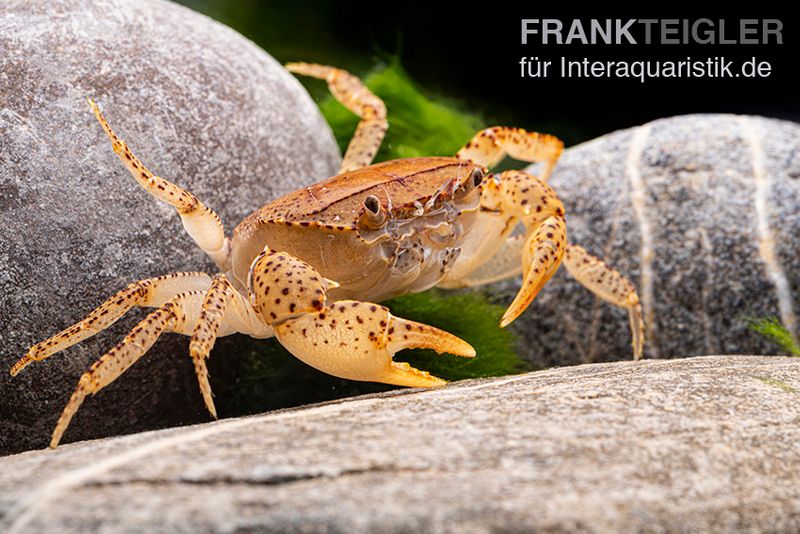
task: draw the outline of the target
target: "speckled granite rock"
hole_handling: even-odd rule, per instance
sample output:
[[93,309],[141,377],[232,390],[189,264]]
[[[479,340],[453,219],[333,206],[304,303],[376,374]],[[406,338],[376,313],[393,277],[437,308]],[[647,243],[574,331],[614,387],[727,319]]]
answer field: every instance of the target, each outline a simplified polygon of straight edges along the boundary
[[[6,369],[34,343],[79,319],[110,294],[134,280],[173,271],[212,268],[202,253],[189,241],[172,209],[156,202],[137,186],[118,160],[83,98],[94,97],[111,123],[152,170],[190,189],[221,214],[228,230],[262,202],[333,174],[338,166],[338,151],[330,131],[310,98],[297,81],[264,52],[233,31],[183,7],[164,1],[10,0],[0,10],[0,320],[0,452],[42,446],[81,372],[142,315],[133,313],[107,335],[85,343],[42,364],[32,366],[12,381]],[[197,389],[183,338],[168,336],[97,403],[85,407],[70,427],[71,437],[78,439],[204,420]]]
[[[800,125],[765,118],[724,115],[691,115],[658,120],[637,128],[616,132],[567,150],[557,166],[551,181],[566,205],[570,239],[606,259],[638,284],[645,310],[648,336],[645,355],[661,358],[712,353],[773,353],[776,347],[746,328],[746,319],[776,315],[797,331],[796,315],[800,310]],[[525,335],[527,356],[541,366],[631,357],[626,313],[596,300],[561,270],[515,325]],[[512,282],[501,293],[510,299],[516,288]]]
[[175,531],[432,532],[548,531],[561,532],[718,532],[745,531],[796,532],[800,529],[800,405],[800,360],[782,357],[716,357],[587,365],[490,380],[462,382],[437,391],[404,390],[260,416],[63,446],[54,451],[35,451],[0,459],[0,529],[4,532],[171,532]]

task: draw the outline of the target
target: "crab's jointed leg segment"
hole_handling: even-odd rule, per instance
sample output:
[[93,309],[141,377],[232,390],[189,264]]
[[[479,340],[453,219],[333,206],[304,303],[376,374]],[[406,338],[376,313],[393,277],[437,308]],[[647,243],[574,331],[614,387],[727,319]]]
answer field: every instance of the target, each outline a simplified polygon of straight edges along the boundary
[[151,173],[136,157],[127,146],[113,131],[94,102],[90,98],[87,102],[112,143],[113,149],[140,186],[157,199],[174,207],[180,216],[185,230],[195,242],[224,272],[230,269],[230,241],[226,236],[219,216],[211,209],[207,207],[195,196],[174,184]]
[[13,377],[33,361],[40,361],[94,335],[114,324],[122,316],[135,306],[148,307],[159,307],[179,293],[198,290],[205,290],[212,283],[208,274],[200,272],[181,272],[144,280],[132,283],[111,297],[90,313],[82,320],[59,333],[31,347],[23,358],[12,366],[10,372]]
[[554,136],[524,130],[519,128],[503,127],[492,127],[479,132],[456,154],[457,158],[471,161],[489,168],[497,164],[507,155],[519,160],[530,162],[541,162],[544,166],[539,177],[546,182],[563,149],[563,142]]
[[[523,279],[522,287],[501,320],[501,327],[508,325],[525,310],[560,265],[566,246],[566,228],[563,205],[553,189],[542,179],[521,171],[505,171],[491,180],[486,181],[483,185],[481,200],[481,210],[490,216],[511,217],[512,222],[518,221],[523,223],[527,230],[521,256]],[[507,254],[516,254],[509,245],[504,248]],[[509,231],[514,228],[514,224],[508,224]]]
[[208,410],[216,420],[217,415],[208,378],[208,373],[205,361],[215,344],[229,302],[237,292],[227,279],[224,274],[218,274],[214,279],[203,300],[199,316],[193,331],[189,346],[190,355],[193,361],[201,393]]
[[78,385],[58,421],[50,446],[55,447],[86,396],[95,393],[115,380],[149,350],[163,332],[174,332],[191,337],[190,348],[202,394],[207,407],[215,418],[216,413],[212,399],[205,362],[216,338],[238,332],[255,337],[269,337],[273,335],[272,329],[265,325],[243,296],[232,287],[224,275],[217,275],[212,283],[206,274],[204,290],[195,290],[180,293],[168,299],[130,331],[120,343],[105,354],[80,378]]
[[476,354],[470,345],[453,335],[433,327],[392,316],[387,308],[373,303],[348,300],[327,302],[327,293],[330,283],[308,264],[284,252],[276,252],[267,248],[252,264],[249,284],[252,302],[266,323],[270,325],[281,344],[300,360],[317,369],[337,377],[354,380],[378,382],[407,386],[430,387],[443,385],[445,381],[402,363],[393,362],[392,357],[398,351],[405,348],[426,348],[471,358]]
[[564,259],[564,263],[569,273],[580,283],[598,297],[605,301],[628,310],[629,314],[634,357],[637,361],[643,356],[644,336],[644,326],[641,306],[635,286],[626,278],[596,257],[590,254],[580,246],[569,244]]
[[340,172],[345,172],[366,166],[371,163],[377,152],[388,128],[386,108],[382,100],[372,93],[361,80],[344,70],[322,65],[303,63],[290,63],[285,66],[290,72],[326,80],[333,96],[346,107],[361,118],[361,120],[351,141],[342,162]]
[[501,319],[500,326],[504,327],[511,323],[526,309],[557,270],[562,260],[566,246],[566,224],[563,216],[553,216],[548,218],[529,235],[523,249],[523,269],[524,275],[521,288]]
[[58,421],[52,436],[50,447],[56,447],[74,415],[87,395],[96,393],[117,378],[147,352],[163,332],[174,332],[184,330],[187,324],[192,324],[188,314],[196,315],[203,296],[202,291],[193,291],[175,296],[140,322],[123,340],[94,363],[89,370],[82,375],[75,391],[68,402]]

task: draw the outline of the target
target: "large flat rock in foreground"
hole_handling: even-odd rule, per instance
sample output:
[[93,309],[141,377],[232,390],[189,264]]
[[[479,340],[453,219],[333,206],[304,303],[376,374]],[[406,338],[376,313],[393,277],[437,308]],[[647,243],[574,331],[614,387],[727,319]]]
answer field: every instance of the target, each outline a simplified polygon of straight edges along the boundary
[[34,451],[0,459],[0,532],[76,531],[224,531],[247,530],[468,532],[498,530],[611,531],[799,531],[800,519],[800,360],[783,357],[712,356],[680,360],[583,365],[491,380],[461,382],[440,390],[393,392],[271,414],[63,446],[54,451]]

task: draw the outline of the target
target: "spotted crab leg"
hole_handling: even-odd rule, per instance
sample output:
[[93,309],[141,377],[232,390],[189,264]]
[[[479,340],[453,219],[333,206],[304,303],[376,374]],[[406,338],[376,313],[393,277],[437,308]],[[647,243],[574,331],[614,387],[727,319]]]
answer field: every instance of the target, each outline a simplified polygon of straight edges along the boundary
[[185,230],[195,242],[224,272],[230,270],[230,241],[226,236],[219,216],[211,209],[207,207],[195,196],[174,184],[151,173],[136,157],[127,146],[113,131],[94,102],[88,98],[89,106],[111,141],[114,151],[141,187],[157,199],[174,207],[180,216]]
[[285,65],[289,72],[326,80],[333,96],[346,107],[361,118],[360,122],[344,156],[340,172],[342,173],[369,165],[373,161],[388,128],[386,109],[382,100],[372,93],[361,80],[344,70],[322,65],[303,63],[290,63]]
[[180,294],[170,299],[162,306],[152,312],[135,327],[123,340],[94,363],[80,378],[76,389],[72,395],[59,418],[51,439],[50,447],[55,449],[72,419],[88,394],[94,394],[115,380],[149,350],[162,333],[180,331],[187,322],[187,314],[198,309],[202,300],[203,292],[195,291]]
[[272,331],[264,325],[261,319],[248,302],[234,287],[224,274],[216,274],[206,293],[200,308],[200,312],[191,335],[189,350],[193,362],[201,393],[209,413],[216,419],[217,415],[208,378],[208,373],[205,361],[208,358],[218,336],[232,331],[246,334],[258,338],[268,337],[272,335]]
[[[500,326],[504,328],[524,311],[555,272],[561,263],[566,247],[566,228],[563,205],[552,188],[541,179],[520,171],[506,171],[482,183],[481,198],[481,212],[484,217],[493,217],[505,222],[499,237],[484,240],[490,247],[494,241],[505,239],[505,246],[499,247],[500,251],[521,258],[523,277],[522,286],[501,320]],[[518,222],[522,222],[527,230],[520,254],[514,246],[519,237],[508,237]],[[470,268],[473,272],[489,261],[498,249],[496,248],[477,252],[475,264]],[[508,270],[508,260],[502,259],[494,262]],[[489,273],[484,271],[482,277],[490,277]],[[468,274],[461,278],[468,279]],[[485,256],[489,250],[491,255]]]
[[546,181],[563,150],[563,142],[552,135],[526,131],[520,128],[502,127],[497,126],[480,131],[456,154],[457,158],[471,161],[489,168],[495,166],[507,155],[522,161],[542,163],[543,167],[539,175],[540,179]]
[[571,275],[580,283],[595,295],[605,301],[628,310],[632,337],[633,352],[635,360],[642,359],[644,343],[644,325],[641,305],[635,286],[626,278],[580,246],[570,244],[567,247],[564,259],[564,264]]
[[10,374],[15,376],[33,361],[41,361],[99,333],[113,324],[133,307],[158,307],[164,305],[169,299],[182,292],[207,289],[211,283],[210,275],[200,272],[181,272],[133,282],[109,298],[82,320],[51,337],[31,347],[25,355],[11,367]]
[[216,418],[204,361],[217,336],[239,332],[255,337],[269,337],[273,333],[252,309],[247,301],[236,290],[232,291],[223,274],[215,278],[208,291],[189,291],[173,296],[137,324],[117,345],[102,356],[82,375],[74,392],[64,409],[54,430],[50,445],[56,448],[73,417],[88,394],[95,394],[118,378],[147,352],[164,332],[174,332],[193,337],[190,346],[202,394],[209,410]]
[[[468,287],[495,282],[518,274],[521,268],[524,277],[522,287],[504,316],[500,326],[508,325],[528,306],[563,261],[569,273],[580,283],[598,297],[629,312],[634,359],[639,359],[643,356],[644,328],[641,308],[634,284],[618,272],[579,246],[566,243],[563,206],[553,189],[541,179],[522,171],[505,171],[492,180],[484,182],[481,201],[483,217],[497,217],[507,223],[498,225],[502,230],[496,238],[506,240],[489,259],[478,257],[474,262],[474,267],[457,279],[445,281],[443,287]],[[516,225],[517,221],[523,222],[528,229],[528,234],[505,237]],[[485,242],[490,243],[496,239],[491,235]]]
[[445,385],[445,381],[404,363],[394,362],[392,358],[396,352],[408,348],[429,348],[441,353],[448,353],[465,357],[475,357],[475,351],[470,345],[454,335],[430,326],[393,316],[387,308],[374,303],[349,300],[327,302],[326,294],[332,283],[320,275],[312,266],[284,252],[277,252],[266,248],[253,262],[248,283],[254,307],[274,331],[278,341],[297,358],[315,368],[331,375],[352,380],[378,382],[411,387],[433,387]]

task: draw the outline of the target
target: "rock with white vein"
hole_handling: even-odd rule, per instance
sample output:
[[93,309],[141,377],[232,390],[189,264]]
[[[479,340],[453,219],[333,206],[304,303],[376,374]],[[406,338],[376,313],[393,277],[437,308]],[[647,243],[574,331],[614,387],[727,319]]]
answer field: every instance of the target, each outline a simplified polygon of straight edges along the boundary
[[[690,115],[658,120],[633,129],[616,132],[567,150],[556,167],[551,182],[565,203],[570,240],[601,256],[637,284],[644,308],[647,331],[646,356],[660,358],[711,353],[773,353],[776,346],[747,328],[747,319],[775,315],[796,333],[800,291],[800,125],[761,117],[722,115]],[[594,298],[561,269],[514,327],[524,335],[526,356],[542,365],[631,357],[626,313]],[[500,286],[512,296],[516,282]]]

